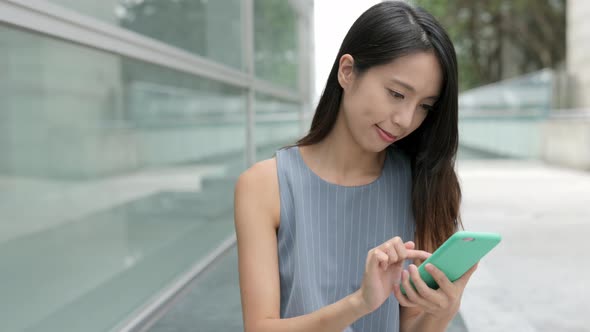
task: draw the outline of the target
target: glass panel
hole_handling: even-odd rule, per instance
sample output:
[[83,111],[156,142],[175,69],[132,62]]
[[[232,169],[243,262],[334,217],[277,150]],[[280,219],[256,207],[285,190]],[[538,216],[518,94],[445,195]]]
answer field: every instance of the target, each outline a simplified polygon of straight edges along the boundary
[[0,26],[0,132],[0,292],[1,329],[8,331],[108,331],[233,233],[233,188],[235,175],[244,169],[245,95],[242,90],[208,80],[4,26]]
[[294,143],[299,137],[300,124],[299,115],[300,105],[288,102],[260,94],[256,95],[255,109],[256,113],[255,118],[255,139],[257,151],[256,156],[258,161],[271,158],[276,150],[283,146]]
[[254,0],[255,7],[254,12],[255,16],[254,21],[255,32],[254,36],[255,42],[255,73],[259,77],[297,90],[297,83],[299,59],[297,48],[297,40],[298,36],[297,23],[297,17],[296,13],[291,6],[288,1],[264,0]]
[[541,158],[543,149],[543,128],[545,119],[549,116],[552,108],[552,90],[555,83],[555,73],[549,69],[539,71],[497,82],[462,92],[459,98],[460,119],[459,123],[460,135],[460,144],[464,146],[464,151],[469,149],[484,151],[508,158],[516,158],[537,159]]
[[547,117],[552,106],[552,89],[555,77],[554,73],[549,69],[545,69],[540,71],[535,72],[472,89],[461,93],[459,100],[459,106],[461,111],[460,115],[464,116],[507,117]]
[[166,312],[147,332],[188,332],[192,331],[207,332],[235,332],[244,331],[239,282],[238,263],[238,249],[234,246],[209,266],[206,271],[188,285],[186,295],[177,300]]
[[203,0],[104,0],[100,1],[88,0],[50,0],[53,2],[88,15],[152,38],[239,69],[243,69],[241,36],[242,26],[240,0],[207,1]]

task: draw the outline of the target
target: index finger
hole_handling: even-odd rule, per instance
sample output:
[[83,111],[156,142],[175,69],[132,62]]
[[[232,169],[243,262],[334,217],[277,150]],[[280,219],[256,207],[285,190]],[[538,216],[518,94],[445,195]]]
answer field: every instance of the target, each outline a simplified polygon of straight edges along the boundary
[[418,259],[425,260],[432,255],[432,254],[426,251],[420,250],[411,249],[407,249],[406,251],[407,255],[406,259]]

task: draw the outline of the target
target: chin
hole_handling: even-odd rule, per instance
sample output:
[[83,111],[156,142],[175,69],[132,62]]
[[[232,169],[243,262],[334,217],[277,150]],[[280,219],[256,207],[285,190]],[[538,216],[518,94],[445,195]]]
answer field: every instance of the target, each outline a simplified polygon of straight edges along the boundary
[[386,144],[388,145],[383,144],[379,144],[379,145],[373,143],[373,144],[363,146],[363,149],[369,152],[378,153],[383,151],[388,148],[391,144]]

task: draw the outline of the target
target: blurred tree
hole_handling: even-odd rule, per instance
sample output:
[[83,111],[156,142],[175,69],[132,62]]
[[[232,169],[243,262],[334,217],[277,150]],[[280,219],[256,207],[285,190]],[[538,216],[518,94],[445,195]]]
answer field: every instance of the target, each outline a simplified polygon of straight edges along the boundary
[[456,47],[459,64],[461,90],[467,89],[544,68],[557,66],[565,60],[565,32],[566,0],[490,0],[486,1],[458,0],[443,1],[433,0],[413,0],[414,3],[426,9],[434,15],[448,31]]

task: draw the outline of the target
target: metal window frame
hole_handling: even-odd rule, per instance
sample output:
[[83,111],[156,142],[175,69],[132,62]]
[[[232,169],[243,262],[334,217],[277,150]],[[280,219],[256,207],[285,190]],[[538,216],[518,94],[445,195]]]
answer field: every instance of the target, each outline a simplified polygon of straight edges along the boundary
[[0,0],[0,22],[52,37],[126,57],[235,86],[246,90],[246,164],[250,167],[256,160],[256,149],[254,136],[255,124],[255,94],[260,93],[286,101],[301,104],[301,122],[300,133],[304,131],[304,121],[306,110],[310,109],[313,84],[309,72],[312,68],[310,57],[313,53],[309,36],[312,17],[308,16],[314,5],[308,0],[289,0],[298,18],[297,30],[299,34],[298,49],[300,60],[298,79],[299,92],[294,92],[290,89],[278,86],[275,83],[255,77],[254,54],[253,0],[241,0],[243,63],[245,71],[236,69],[129,30],[113,25],[45,0],[30,0],[26,2],[15,0]]
[[298,88],[302,95],[302,99],[299,116],[300,127],[299,129],[300,135],[306,134],[307,124],[307,117],[312,113],[313,97],[313,93],[315,86],[313,78],[311,74],[313,71],[313,62],[311,57],[314,53],[314,44],[311,35],[314,29],[313,8],[313,1],[309,0],[289,0],[292,6],[298,14],[297,30],[298,36],[298,51],[300,62],[298,76]]
[[225,239],[221,244],[195,265],[187,272],[177,278],[172,284],[153,296],[152,299],[147,301],[145,305],[139,308],[125,320],[111,330],[119,332],[146,332],[172,307],[190,290],[187,286],[193,281],[211,265],[222,255],[236,246],[237,241],[235,233]]
[[277,87],[274,83],[259,79],[248,73],[166,44],[162,42],[151,38],[79,13],[48,1],[40,0],[31,0],[24,2],[16,0],[0,0],[0,23],[8,24],[49,36],[142,61],[221,82],[243,88],[253,87],[256,91],[293,102],[298,102],[303,99],[302,95],[287,88]]
[[[242,26],[242,34],[244,66],[248,75],[254,77],[255,75],[255,62],[254,55],[255,51],[254,38],[254,0],[241,0]],[[256,160],[255,124],[255,101],[256,91],[254,87],[250,86],[247,91],[246,124],[246,152],[245,150],[246,164],[249,166],[254,164]]]

